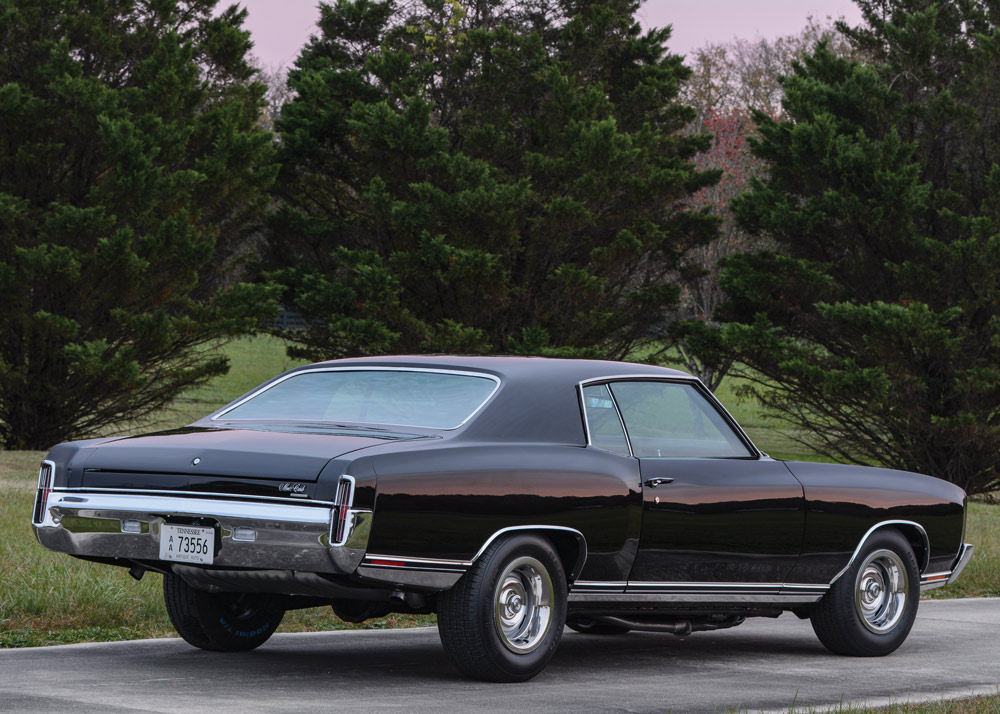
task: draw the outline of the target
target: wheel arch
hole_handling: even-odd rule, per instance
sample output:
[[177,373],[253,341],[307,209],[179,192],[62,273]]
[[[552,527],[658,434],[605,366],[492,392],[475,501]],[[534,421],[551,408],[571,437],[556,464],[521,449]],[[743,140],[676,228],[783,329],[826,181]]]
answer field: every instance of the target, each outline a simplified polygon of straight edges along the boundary
[[887,530],[894,530],[903,535],[912,547],[918,564],[918,573],[924,573],[928,566],[930,554],[930,545],[926,530],[917,522],[905,520],[886,520],[875,524],[866,532],[859,542],[847,564],[830,581],[831,586],[850,569],[859,556],[865,545],[875,534]]
[[503,528],[495,532],[486,540],[472,559],[470,563],[475,563],[489,547],[494,542],[499,538],[511,534],[536,534],[550,541],[558,553],[569,583],[573,582],[580,574],[587,557],[587,547],[586,540],[582,533],[576,529],[564,526],[540,525],[522,525]]

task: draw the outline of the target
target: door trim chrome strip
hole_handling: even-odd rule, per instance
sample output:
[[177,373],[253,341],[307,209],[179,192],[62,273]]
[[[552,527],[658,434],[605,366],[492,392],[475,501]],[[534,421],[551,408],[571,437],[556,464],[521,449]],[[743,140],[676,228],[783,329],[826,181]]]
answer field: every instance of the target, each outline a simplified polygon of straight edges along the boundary
[[770,595],[781,597],[787,596],[810,595],[821,596],[829,589],[829,585],[818,583],[754,583],[732,582],[684,582],[680,581],[668,582],[638,581],[585,581],[572,584],[570,590],[578,594],[591,593],[637,595]]

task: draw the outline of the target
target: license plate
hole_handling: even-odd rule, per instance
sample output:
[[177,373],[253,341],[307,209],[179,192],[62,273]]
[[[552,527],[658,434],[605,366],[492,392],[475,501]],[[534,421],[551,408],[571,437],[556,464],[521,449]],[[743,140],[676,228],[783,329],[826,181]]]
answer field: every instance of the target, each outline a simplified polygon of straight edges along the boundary
[[202,527],[172,524],[161,524],[160,531],[159,556],[161,560],[187,562],[203,564],[212,564],[214,555],[214,529]]

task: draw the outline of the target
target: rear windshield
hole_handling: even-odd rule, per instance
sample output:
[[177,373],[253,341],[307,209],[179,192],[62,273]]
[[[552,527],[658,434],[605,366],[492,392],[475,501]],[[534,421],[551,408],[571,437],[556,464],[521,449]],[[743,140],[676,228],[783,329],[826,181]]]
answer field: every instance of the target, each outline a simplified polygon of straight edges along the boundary
[[485,403],[498,386],[498,381],[490,377],[467,374],[402,370],[338,370],[334,371],[308,371],[295,374],[276,383],[234,407],[218,415],[213,419],[267,421],[278,420],[325,422],[344,424],[378,424],[450,429],[462,424]]

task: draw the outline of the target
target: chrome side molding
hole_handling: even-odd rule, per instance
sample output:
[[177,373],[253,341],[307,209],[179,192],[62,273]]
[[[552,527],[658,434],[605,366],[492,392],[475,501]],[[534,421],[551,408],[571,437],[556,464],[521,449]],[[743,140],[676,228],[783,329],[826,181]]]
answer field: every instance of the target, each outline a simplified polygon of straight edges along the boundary
[[920,582],[920,590],[925,591],[951,584],[958,578],[971,558],[974,548],[972,544],[967,543],[963,543],[951,570],[935,573],[922,575]]
[[930,551],[929,539],[925,530],[921,525],[913,521],[901,520],[886,520],[873,525],[862,537],[847,564],[830,580],[829,585],[833,585],[836,581],[848,571],[858,557],[867,540],[878,530],[884,527],[896,525],[903,525],[915,528],[922,538],[924,543],[924,554],[923,563],[919,564],[919,571],[925,571],[928,564]]
[[951,584],[958,578],[973,555],[974,548],[972,544],[964,543],[961,548],[956,563],[953,567],[951,574],[947,580],[947,584]]

